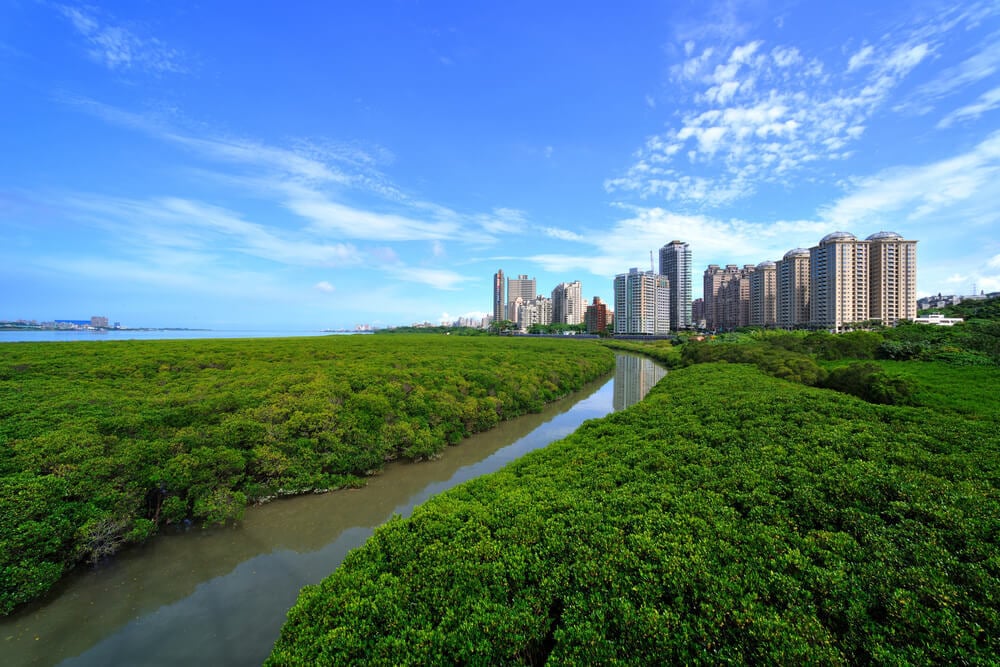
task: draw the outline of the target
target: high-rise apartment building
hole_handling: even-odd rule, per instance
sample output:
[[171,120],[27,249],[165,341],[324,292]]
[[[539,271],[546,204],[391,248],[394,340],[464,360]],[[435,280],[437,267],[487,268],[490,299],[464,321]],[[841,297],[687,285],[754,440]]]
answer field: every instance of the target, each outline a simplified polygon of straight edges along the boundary
[[692,323],[691,310],[692,283],[691,276],[692,257],[689,244],[678,240],[674,240],[661,248],[659,252],[659,274],[668,278],[670,285],[670,325],[673,330],[690,328]]
[[805,249],[797,248],[787,252],[776,264],[777,316],[777,327],[791,329],[808,326],[810,319],[809,294],[810,252]]
[[641,272],[636,268],[631,268],[629,273],[616,275],[614,282],[614,330],[616,334],[631,334],[662,335],[670,332],[670,304],[669,281],[666,277],[652,272]]
[[709,264],[703,274],[703,304],[705,324],[706,329],[711,330],[717,329],[717,297],[722,275],[722,271],[718,264]]
[[504,274],[501,268],[494,274],[493,281],[493,322],[499,322],[507,318],[506,310],[505,289]]
[[537,295],[534,297],[525,301],[521,296],[516,298],[514,304],[515,312],[515,316],[514,320],[520,329],[525,330],[536,324],[547,325],[552,323],[552,301],[548,298],[541,295]]
[[705,271],[703,279],[703,294],[705,314],[706,328],[713,331],[733,327],[736,318],[732,313],[733,309],[729,301],[729,283],[739,276],[740,271],[738,266],[730,263],[724,269],[712,263]]
[[869,248],[869,283],[870,287],[869,308],[869,318],[887,326],[894,326],[901,320],[912,320],[917,316],[916,303],[916,241],[904,240],[902,236],[894,232],[882,231],[867,237]]
[[561,283],[554,288],[551,294],[553,313],[553,323],[577,325],[583,322],[584,309],[585,305],[582,298],[582,288],[580,280],[568,283]]
[[776,264],[772,261],[765,261],[758,264],[750,277],[749,304],[749,322],[750,326],[775,327],[777,322],[777,311]]
[[870,318],[869,301],[869,243],[857,239],[853,234],[846,232],[834,232],[825,236],[817,246],[810,248],[810,326],[839,332],[847,329],[850,324],[866,321]]
[[698,329],[702,329],[706,327],[705,308],[705,303],[703,298],[699,298],[692,301],[692,325]]
[[733,329],[750,325],[750,280],[757,267],[752,264],[747,264],[741,269],[733,264],[726,266],[721,279],[719,288],[716,298],[717,306],[718,329]]
[[507,283],[508,315],[508,319],[515,320],[514,316],[516,311],[512,305],[519,296],[524,303],[534,299],[537,295],[535,278],[529,279],[527,275],[520,274],[517,279],[509,278]]
[[584,320],[586,327],[587,333],[600,333],[606,331],[608,327],[609,318],[609,314],[607,306],[600,297],[594,296],[592,304],[588,305],[585,311]]
[[764,262],[739,268],[733,263],[722,269],[716,264],[709,265],[704,274],[704,306],[706,326],[713,330],[734,328],[748,324],[780,327],[790,329],[804,327],[840,332],[850,329],[853,325],[873,321],[889,326],[916,317],[916,241],[907,240],[895,232],[881,231],[861,241],[851,233],[839,231],[825,235],[818,245],[807,250],[800,248],[791,249],[777,262]]

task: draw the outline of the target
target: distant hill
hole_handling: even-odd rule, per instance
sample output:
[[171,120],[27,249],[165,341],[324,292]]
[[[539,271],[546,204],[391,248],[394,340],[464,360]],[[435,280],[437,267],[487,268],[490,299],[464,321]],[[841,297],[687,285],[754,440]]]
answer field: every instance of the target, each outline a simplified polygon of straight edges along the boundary
[[940,312],[949,317],[960,317],[966,319],[1000,320],[1000,297],[994,297],[983,300],[975,299],[965,300],[958,304],[944,307],[939,309],[932,309],[933,312]]

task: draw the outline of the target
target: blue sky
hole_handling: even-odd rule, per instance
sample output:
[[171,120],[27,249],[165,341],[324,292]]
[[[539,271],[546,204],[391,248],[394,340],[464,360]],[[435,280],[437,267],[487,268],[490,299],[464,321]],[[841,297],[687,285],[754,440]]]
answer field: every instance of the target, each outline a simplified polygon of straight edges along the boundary
[[614,274],[649,265],[649,252],[676,238],[691,243],[696,298],[705,265],[772,260],[838,229],[864,237],[884,229],[918,240],[919,294],[1000,290],[1000,5],[995,2],[627,2],[373,2],[367,3],[101,2],[0,1],[0,319],[108,317],[129,326],[298,329],[435,322],[490,310],[493,272],[536,277],[542,294],[564,281],[581,280],[585,297],[610,298]]

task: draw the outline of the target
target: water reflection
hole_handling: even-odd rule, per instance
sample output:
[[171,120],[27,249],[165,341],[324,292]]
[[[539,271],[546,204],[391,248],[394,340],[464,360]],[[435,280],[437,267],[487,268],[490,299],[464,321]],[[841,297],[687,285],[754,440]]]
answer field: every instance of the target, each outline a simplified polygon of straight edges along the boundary
[[620,354],[616,356],[616,369],[615,373],[613,407],[614,411],[620,411],[634,404],[643,398],[649,391],[667,372],[665,368],[652,362],[650,359],[633,355]]
[[252,510],[238,527],[189,531],[182,535],[164,536],[126,552],[97,570],[86,570],[68,578],[48,599],[0,622],[4,664],[65,665],[175,665],[184,663],[223,665],[260,664],[267,655],[300,588],[325,577],[379,525],[395,514],[408,516],[416,505],[454,485],[496,470],[527,453],[568,435],[587,419],[598,418],[640,400],[665,371],[648,360],[623,354],[617,356],[614,380],[597,382],[572,396],[548,406],[543,412],[503,423],[448,450],[440,460],[418,464],[393,464],[361,489],[286,499]]

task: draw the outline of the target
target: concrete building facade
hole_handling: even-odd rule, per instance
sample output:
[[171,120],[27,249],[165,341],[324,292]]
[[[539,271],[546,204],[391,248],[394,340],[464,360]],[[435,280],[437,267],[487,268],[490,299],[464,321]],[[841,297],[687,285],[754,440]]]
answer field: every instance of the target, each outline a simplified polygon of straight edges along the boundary
[[810,250],[797,248],[787,252],[776,264],[777,318],[777,326],[786,329],[791,329],[808,326],[811,318],[809,300]]
[[558,284],[553,290],[551,295],[553,312],[553,323],[569,324],[574,325],[583,323],[585,305],[582,298],[582,287],[580,281]]
[[810,248],[810,327],[838,332],[846,330],[853,324],[869,320],[869,243],[857,239],[852,233],[839,231],[825,236],[817,246]]
[[599,333],[607,331],[610,318],[610,314],[607,306],[600,297],[595,296],[592,303],[588,305],[585,311],[584,321],[588,333]]
[[901,235],[883,230],[866,238],[869,248],[869,283],[870,287],[869,310],[869,318],[887,326],[894,326],[901,320],[913,320],[917,317],[916,290],[916,241],[903,239]]
[[750,276],[749,311],[749,325],[772,328],[777,325],[777,297],[776,274],[776,263],[772,261],[765,261],[758,264]]
[[508,303],[507,312],[509,316],[506,318],[516,322],[516,307],[513,303],[520,297],[522,304],[534,299],[537,295],[535,278],[529,279],[527,275],[521,274],[516,279],[512,278],[508,278],[507,285],[507,297]]
[[664,335],[670,332],[670,304],[669,279],[653,272],[640,272],[637,268],[633,268],[626,274],[619,274],[614,279],[614,333],[619,334]]
[[690,328],[692,323],[691,305],[692,297],[692,280],[691,276],[692,258],[689,244],[678,240],[674,240],[661,248],[659,252],[659,273],[667,278],[670,283],[670,310],[671,316],[670,325],[673,330]]
[[516,308],[516,319],[514,320],[517,324],[519,329],[526,330],[535,324],[546,325],[553,323],[553,304],[551,300],[541,295],[537,295],[530,299],[526,300],[520,297],[515,300]]
[[507,302],[505,298],[505,289],[504,274],[501,268],[494,274],[493,281],[493,304],[492,313],[494,322],[499,322],[507,318],[506,310]]

